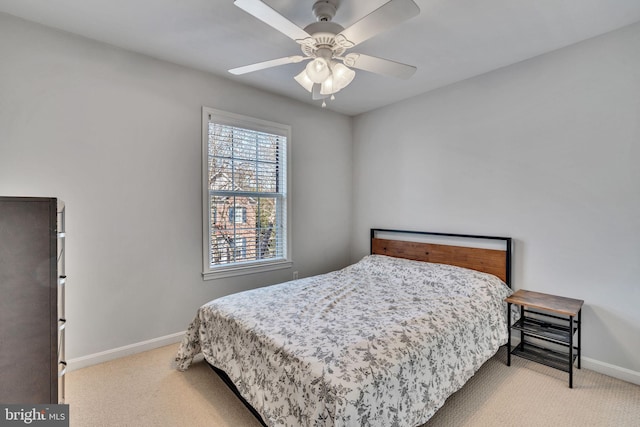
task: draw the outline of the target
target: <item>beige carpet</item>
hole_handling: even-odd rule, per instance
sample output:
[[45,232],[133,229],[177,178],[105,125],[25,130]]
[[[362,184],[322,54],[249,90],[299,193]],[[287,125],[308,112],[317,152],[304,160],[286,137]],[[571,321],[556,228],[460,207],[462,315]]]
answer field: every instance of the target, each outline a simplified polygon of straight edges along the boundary
[[[260,425],[236,397],[205,363],[197,363],[184,373],[174,370],[173,359],[178,345],[172,345],[151,351],[71,372],[67,378],[67,401],[70,405],[70,423],[71,427],[126,426],[187,426],[191,427],[208,426],[250,427]],[[515,357],[510,368],[505,365],[506,354],[502,349],[458,392],[449,398],[445,404],[424,427],[459,426],[640,426],[640,386],[617,380],[585,369],[577,370],[574,376],[574,389],[568,389],[568,377],[565,373]]]

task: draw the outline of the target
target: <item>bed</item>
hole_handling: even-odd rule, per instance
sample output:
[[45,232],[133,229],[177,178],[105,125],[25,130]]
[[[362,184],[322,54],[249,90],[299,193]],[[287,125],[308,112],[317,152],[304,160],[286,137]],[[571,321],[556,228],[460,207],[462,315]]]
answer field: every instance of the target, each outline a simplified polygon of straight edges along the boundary
[[[275,426],[416,426],[424,423],[508,340],[505,297],[511,294],[510,287],[512,241],[506,237],[484,236],[371,229],[371,254],[341,270],[230,295],[211,301],[200,308],[182,340],[176,359],[178,370],[186,370],[200,352],[264,424]],[[502,249],[424,242],[428,238],[498,243]]]

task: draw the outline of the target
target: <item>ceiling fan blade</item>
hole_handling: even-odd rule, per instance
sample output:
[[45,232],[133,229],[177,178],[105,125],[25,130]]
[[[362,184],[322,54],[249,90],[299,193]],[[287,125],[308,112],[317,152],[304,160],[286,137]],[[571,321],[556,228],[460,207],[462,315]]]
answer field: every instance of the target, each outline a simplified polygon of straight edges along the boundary
[[302,29],[265,3],[259,0],[235,0],[234,4],[248,13],[279,31],[295,41],[299,41],[309,39],[310,35]]
[[410,18],[419,14],[420,10],[413,0],[391,0],[386,3],[350,26],[338,34],[335,39],[338,44],[345,48],[350,48]]
[[240,67],[234,68],[227,71],[235,75],[240,75],[264,69],[292,63],[297,63],[307,59],[312,59],[311,57],[295,56],[288,56],[290,57],[285,57],[266,61]]
[[344,64],[354,68],[388,76],[406,79],[410,78],[416,72],[416,67],[409,65],[385,59],[367,55],[355,53],[350,53],[343,58]]

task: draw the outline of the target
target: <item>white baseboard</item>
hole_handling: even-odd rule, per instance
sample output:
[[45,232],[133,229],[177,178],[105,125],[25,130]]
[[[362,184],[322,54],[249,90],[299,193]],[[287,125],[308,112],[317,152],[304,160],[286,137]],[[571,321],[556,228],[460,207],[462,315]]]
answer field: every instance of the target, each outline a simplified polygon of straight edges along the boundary
[[161,337],[120,347],[113,349],[76,358],[67,360],[67,370],[71,371],[94,365],[127,356],[162,347],[168,345],[180,342],[186,331],[183,331]]
[[583,356],[581,359],[581,366],[587,369],[625,381],[635,384],[640,385],[640,372],[635,371],[589,358]]
[[[640,372],[635,371],[590,358],[581,356],[581,367],[615,378],[635,384],[640,385]],[[520,340],[518,337],[512,337],[512,346],[514,347],[519,344]]]

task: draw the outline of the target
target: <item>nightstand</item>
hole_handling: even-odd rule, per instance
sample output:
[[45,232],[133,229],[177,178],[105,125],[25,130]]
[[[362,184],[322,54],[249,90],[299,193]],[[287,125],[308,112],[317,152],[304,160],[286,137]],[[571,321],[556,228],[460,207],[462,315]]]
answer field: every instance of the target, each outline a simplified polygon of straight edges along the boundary
[[[569,387],[573,389],[573,370],[574,364],[577,358],[577,368],[580,369],[581,341],[581,311],[584,301],[575,299],[524,290],[519,290],[505,299],[508,306],[508,313],[511,313],[511,304],[520,305],[520,318],[515,324],[511,325],[511,316],[508,316],[508,341],[507,366],[511,366],[511,354],[531,360],[569,373]],[[520,332],[520,342],[513,350],[511,345],[512,329]],[[573,340],[577,334],[577,341]]]

